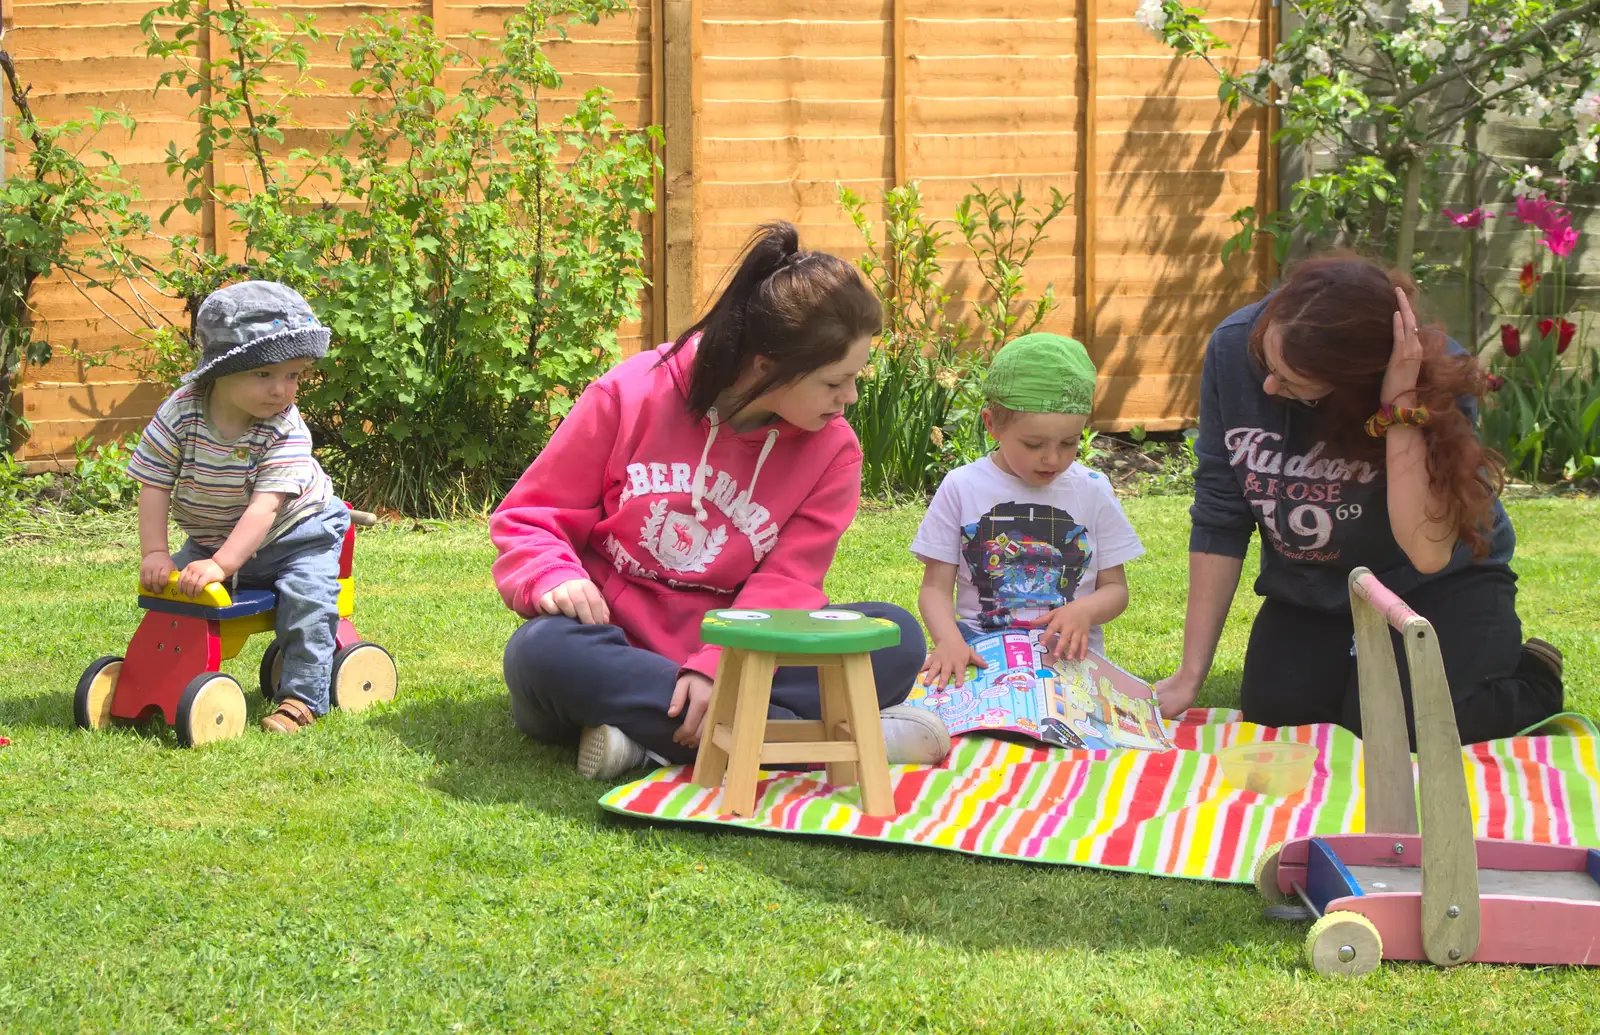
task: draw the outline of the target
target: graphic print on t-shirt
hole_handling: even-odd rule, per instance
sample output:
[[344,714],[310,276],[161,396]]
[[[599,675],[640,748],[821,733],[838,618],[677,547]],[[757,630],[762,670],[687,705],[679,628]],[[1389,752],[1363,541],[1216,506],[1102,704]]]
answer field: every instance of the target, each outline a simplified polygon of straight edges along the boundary
[[1093,554],[1085,526],[1065,511],[1046,504],[1003,502],[961,529],[962,553],[968,564],[979,601],[978,623],[985,629],[999,629],[1024,622],[1073,599]]

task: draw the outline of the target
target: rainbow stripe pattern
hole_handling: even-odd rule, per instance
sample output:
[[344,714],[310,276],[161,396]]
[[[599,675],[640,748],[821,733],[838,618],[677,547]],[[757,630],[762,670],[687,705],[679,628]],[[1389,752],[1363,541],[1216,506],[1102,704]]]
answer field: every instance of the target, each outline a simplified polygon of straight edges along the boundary
[[[784,833],[866,838],[979,855],[1195,879],[1248,883],[1257,854],[1290,836],[1362,830],[1361,742],[1344,728],[1327,724],[1275,729],[1242,722],[1234,711],[1194,709],[1168,727],[1177,750],[1157,754],[1137,751],[1072,751],[975,735],[956,738],[952,752],[939,766],[891,769],[898,816],[891,820],[862,815],[856,788],[829,786],[822,771],[763,773],[751,819],[718,813],[720,790],[699,788],[689,781],[691,767],[666,768],[604,794],[599,803],[610,811],[664,821],[712,823]],[[1532,734],[1471,746],[1462,752],[1478,837],[1600,847],[1600,726],[1581,716],[1565,714]],[[1309,742],[1319,749],[1314,775],[1301,794],[1273,799],[1224,786],[1215,751],[1230,744],[1277,739]]]

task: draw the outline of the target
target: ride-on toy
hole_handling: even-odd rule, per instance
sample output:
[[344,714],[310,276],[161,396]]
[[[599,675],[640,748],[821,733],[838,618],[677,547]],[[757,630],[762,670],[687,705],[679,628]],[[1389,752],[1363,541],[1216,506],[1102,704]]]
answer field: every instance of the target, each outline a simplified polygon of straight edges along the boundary
[[[75,720],[81,728],[100,729],[117,722],[140,723],[159,711],[184,746],[196,746],[240,735],[246,723],[246,699],[238,681],[219,670],[222,661],[235,657],[252,634],[275,631],[276,594],[273,590],[245,589],[232,594],[221,583],[208,584],[197,598],[178,593],[179,574],[173,572],[167,589],[157,596],[140,590],[139,605],[147,610],[124,656],[106,655],[90,664],[79,680],[74,697]],[[372,514],[353,510],[340,557],[337,649],[332,663],[330,695],[331,705],[352,713],[396,696],[398,671],[385,648],[361,639],[350,619],[354,609],[352,569],[355,526],[375,524]],[[259,672],[262,693],[271,701],[282,669],[276,641],[264,653]]]
[[[1374,970],[1382,959],[1429,960],[1442,967],[1471,962],[1600,965],[1600,851],[1579,847],[1475,838],[1458,731],[1435,630],[1365,568],[1357,568],[1348,579],[1355,628],[1364,755],[1366,833],[1296,838],[1268,849],[1256,864],[1257,891],[1273,903],[1296,897],[1317,919],[1305,940],[1309,963],[1319,974],[1362,975]],[[1403,638],[1411,679],[1422,823],[1419,837],[1403,699],[1388,627],[1392,626]]]

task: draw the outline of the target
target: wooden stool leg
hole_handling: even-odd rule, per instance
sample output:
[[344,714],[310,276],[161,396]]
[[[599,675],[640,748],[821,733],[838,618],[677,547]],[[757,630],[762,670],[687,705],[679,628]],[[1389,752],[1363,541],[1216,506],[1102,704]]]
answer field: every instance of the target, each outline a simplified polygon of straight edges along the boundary
[[891,817],[897,814],[890,784],[884,739],[870,656],[866,654],[853,654],[842,657],[844,686],[848,701],[850,727],[857,751],[859,783],[864,812],[869,815]]
[[731,743],[723,797],[723,810],[745,817],[753,815],[757,777],[767,722],[775,655],[762,652],[748,652],[742,658],[738,671]]
[[[824,741],[843,740],[838,728],[840,724],[848,722],[850,713],[848,696],[844,684],[844,673],[837,658],[820,659],[817,667]],[[830,762],[826,764],[827,782],[836,786],[847,786],[855,784],[857,779],[856,764],[849,762]]]
[[719,723],[731,728],[738,698],[738,679],[745,651],[728,647],[722,653],[705,719],[692,777],[694,783],[704,787],[716,787],[722,783],[728,764],[728,754],[725,749],[715,744],[713,734]]

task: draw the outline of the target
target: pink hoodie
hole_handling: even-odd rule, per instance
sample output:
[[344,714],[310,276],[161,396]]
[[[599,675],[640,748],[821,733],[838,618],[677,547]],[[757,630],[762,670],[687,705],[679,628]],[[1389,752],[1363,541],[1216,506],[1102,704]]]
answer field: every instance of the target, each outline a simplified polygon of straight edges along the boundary
[[491,518],[489,531],[498,551],[493,577],[507,605],[522,616],[534,616],[538,598],[567,580],[587,578],[598,586],[631,644],[665,656],[713,678],[721,648],[703,645],[698,631],[705,612],[715,608],[814,608],[827,604],[822,581],[858,506],[862,455],[854,432],[841,417],[812,433],[782,421],[740,434],[688,414],[686,398],[695,342],[662,363],[667,344],[622,362],[587,389]]

